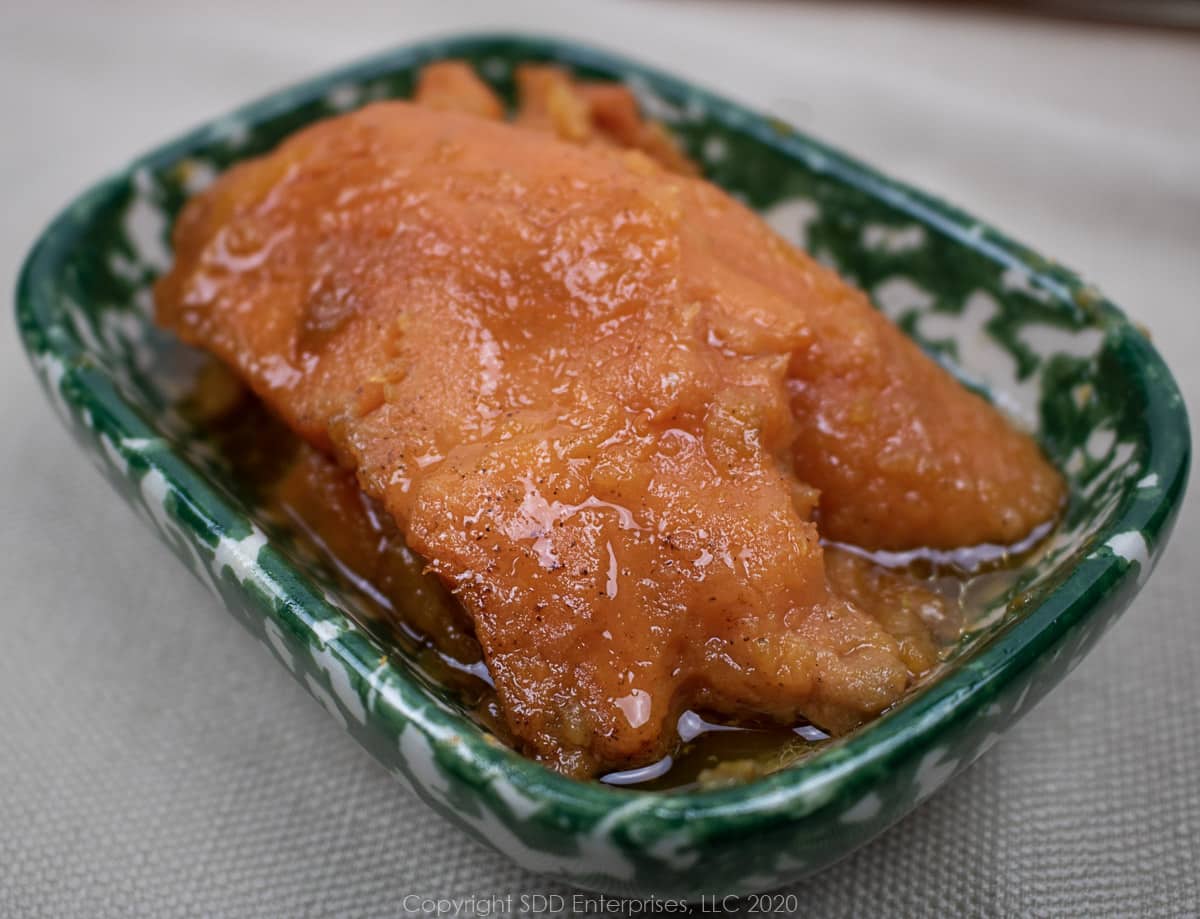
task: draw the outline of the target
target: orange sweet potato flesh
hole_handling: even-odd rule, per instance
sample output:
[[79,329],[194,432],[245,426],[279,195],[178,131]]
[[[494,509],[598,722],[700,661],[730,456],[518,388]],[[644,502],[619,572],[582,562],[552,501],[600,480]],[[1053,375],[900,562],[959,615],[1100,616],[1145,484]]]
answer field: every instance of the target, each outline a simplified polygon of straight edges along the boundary
[[1030,440],[923,355],[852,288],[772,232],[758,217],[709,183],[670,171],[647,154],[498,122],[475,102],[456,107],[443,92],[438,109],[401,102],[378,103],[301,131],[265,157],[236,165],[186,206],[174,230],[175,264],[155,290],[160,323],[225,360],[296,432],[355,472],[362,489],[389,510],[408,542],[466,609],[495,682],[505,719],[523,750],[565,773],[583,775],[650,762],[670,749],[682,709],[788,723],[803,717],[840,730],[873,716],[904,694],[923,658],[828,581],[820,537],[886,548],[1012,542],[1057,513],[1062,482]]
[[503,104],[487,85],[480,80],[465,62],[454,60],[445,60],[427,66],[420,71],[414,99],[424,107],[441,111],[455,111],[499,121],[504,115]]

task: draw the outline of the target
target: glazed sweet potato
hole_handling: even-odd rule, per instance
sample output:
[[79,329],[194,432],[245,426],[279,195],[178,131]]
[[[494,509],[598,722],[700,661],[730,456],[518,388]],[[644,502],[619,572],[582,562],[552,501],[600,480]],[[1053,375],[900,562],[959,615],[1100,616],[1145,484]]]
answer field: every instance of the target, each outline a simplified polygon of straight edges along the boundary
[[620,149],[644,136],[620,101],[597,90],[556,90],[553,76],[541,72],[527,92],[522,126],[503,123],[467,74],[444,72],[423,82],[418,104],[383,102],[303,130],[265,157],[235,166],[187,205],[175,228],[175,265],[156,288],[159,321],[228,362],[296,432],[355,472],[362,489],[388,509],[411,547],[461,603],[473,624],[509,726],[524,750],[565,772],[582,775],[649,762],[670,748],[682,709],[787,723],[803,717],[841,731],[877,713],[899,698],[931,659],[919,636],[889,634],[878,611],[865,612],[853,571],[828,578],[821,536],[869,547],[955,546],[1016,540],[1054,516],[1062,498],[1062,482],[1031,441],[922,354],[854,289],[775,234],[749,210],[652,149]]

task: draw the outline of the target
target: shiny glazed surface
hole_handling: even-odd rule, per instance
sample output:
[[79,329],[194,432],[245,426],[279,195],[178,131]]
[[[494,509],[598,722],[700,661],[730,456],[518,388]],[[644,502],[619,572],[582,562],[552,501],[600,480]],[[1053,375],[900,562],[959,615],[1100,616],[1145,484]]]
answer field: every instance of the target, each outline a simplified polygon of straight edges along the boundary
[[864,296],[771,232],[757,217],[711,185],[681,174],[642,132],[632,152],[593,114],[578,120],[560,92],[528,93],[522,128],[493,122],[494,112],[384,102],[304,130],[267,157],[237,166],[187,206],[175,229],[176,265],[157,288],[160,321],[230,363],[265,402],[317,449],[334,454],[392,515],[405,540],[464,607],[495,683],[503,719],[519,746],[562,771],[581,775],[653,762],[674,744],[677,718],[684,709],[789,724],[804,719],[838,732],[894,703],[928,665],[919,636],[896,638],[868,610],[873,593],[848,580],[819,537],[882,550],[1012,542],[1053,517],[1062,499],[1062,483],[1028,439],[938,367],[872,309]]

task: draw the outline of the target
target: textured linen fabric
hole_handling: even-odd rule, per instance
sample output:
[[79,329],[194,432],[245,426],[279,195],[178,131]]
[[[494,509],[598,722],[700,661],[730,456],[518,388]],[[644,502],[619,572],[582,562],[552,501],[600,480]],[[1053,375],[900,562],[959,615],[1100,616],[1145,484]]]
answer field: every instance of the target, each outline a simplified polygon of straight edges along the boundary
[[[0,282],[10,291],[20,259],[44,222],[84,185],[156,142],[271,89],[381,47],[452,30],[502,26],[576,34],[716,86],[973,210],[1081,271],[1148,327],[1183,385],[1193,414],[1200,408],[1196,299],[1200,281],[1200,37],[967,13],[945,6],[706,3],[434,5],[294,2],[268,12],[225,0],[180,6],[79,3],[6,4],[0,22],[0,189]],[[92,470],[43,402],[7,318],[0,328],[0,828],[0,916],[403,916],[422,899],[570,893],[521,871],[432,814],[359,749],[177,563]],[[1185,506],[1172,544],[1140,597],[1085,663],[981,761],[885,836],[790,894],[804,915],[1193,915],[1200,911],[1200,667],[1194,547],[1200,539],[1200,512],[1194,499]]]

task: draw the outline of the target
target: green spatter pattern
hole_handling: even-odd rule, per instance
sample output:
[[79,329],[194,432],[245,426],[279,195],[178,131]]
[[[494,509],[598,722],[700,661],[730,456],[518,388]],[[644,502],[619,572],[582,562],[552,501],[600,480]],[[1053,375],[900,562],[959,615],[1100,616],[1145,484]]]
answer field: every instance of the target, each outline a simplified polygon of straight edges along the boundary
[[[890,179],[780,124],[649,69],[579,46],[532,38],[484,36],[430,43],[397,51],[267,98],[153,152],[81,196],[45,231],[25,265],[17,293],[17,319],[33,364],[61,418],[107,478],[219,599],[365,747],[432,806],[526,867],[590,888],[616,893],[698,896],[764,890],[815,872],[891,825],[977,756],[1077,663],[1144,582],[1170,531],[1186,482],[1190,441],[1185,410],[1174,381],[1153,348],[1119,311],[1067,270],[1021,247],[973,218]],[[562,779],[493,742],[399,649],[385,648],[355,623],[354,606],[305,548],[275,532],[223,469],[209,443],[171,410],[187,377],[186,356],[149,322],[150,283],[169,263],[167,229],[186,196],[230,163],[267,149],[312,120],[376,99],[408,95],[421,65],[443,57],[464,57],[508,97],[516,62],[555,60],[586,76],[627,81],[650,114],[666,123],[711,177],[870,293],[879,306],[953,372],[1028,424],[1070,479],[1072,502],[1052,546],[980,628],[962,643],[945,674],[879,720],[801,764],[747,785],[711,792],[643,793]]]

